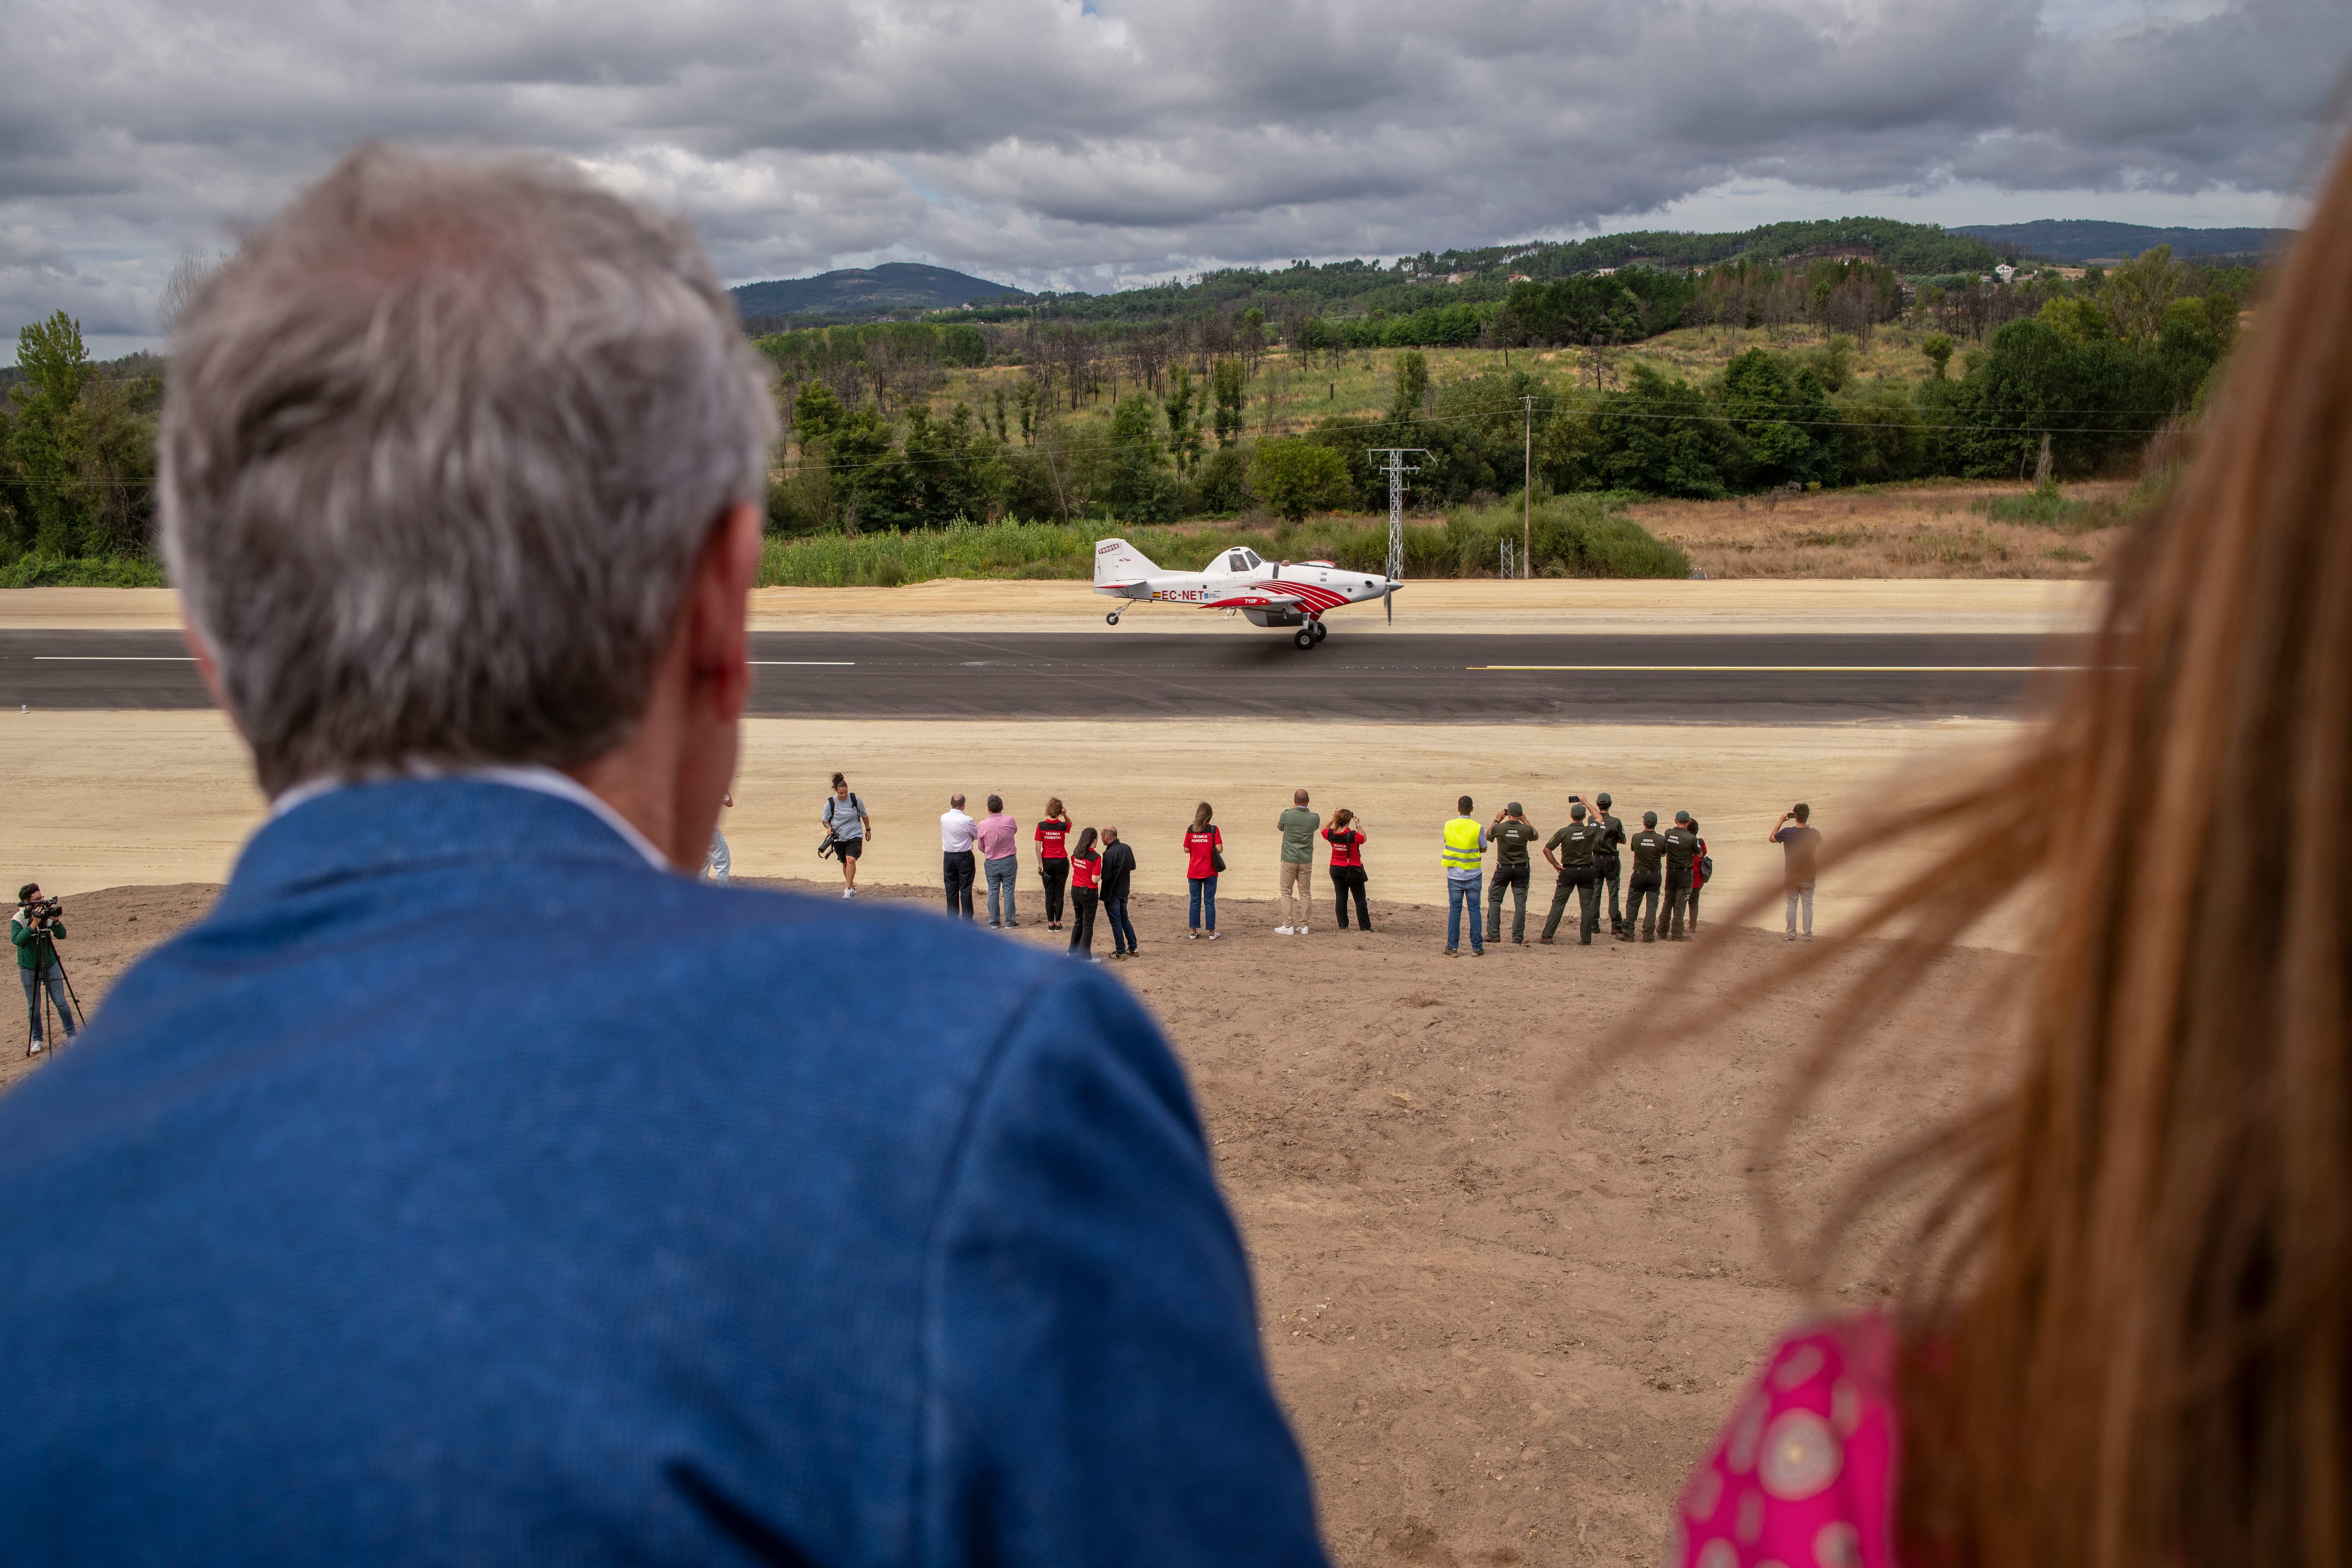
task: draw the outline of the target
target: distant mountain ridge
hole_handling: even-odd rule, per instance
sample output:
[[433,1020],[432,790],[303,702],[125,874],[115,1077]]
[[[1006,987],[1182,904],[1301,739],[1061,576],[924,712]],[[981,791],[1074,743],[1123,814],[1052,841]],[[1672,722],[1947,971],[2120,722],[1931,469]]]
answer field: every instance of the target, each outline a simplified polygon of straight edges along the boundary
[[1948,232],[1976,237],[2009,255],[2069,262],[2129,257],[2158,246],[2169,245],[2176,257],[2256,256],[2283,249],[2296,237],[2297,230],[2275,228],[2193,228],[2157,227],[2099,220],[2040,220],[2022,224],[1956,226]]
[[887,263],[870,268],[840,269],[808,277],[756,282],[730,289],[744,321],[798,316],[849,317],[947,308],[1006,296],[1025,299],[1030,296],[1011,287],[940,267],[911,263]]

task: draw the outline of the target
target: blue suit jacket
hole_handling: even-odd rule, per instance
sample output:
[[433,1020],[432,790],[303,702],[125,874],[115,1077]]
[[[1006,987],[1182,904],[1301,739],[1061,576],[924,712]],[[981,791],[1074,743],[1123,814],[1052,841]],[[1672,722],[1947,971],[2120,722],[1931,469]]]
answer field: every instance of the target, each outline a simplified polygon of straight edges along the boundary
[[1180,1069],[1144,1012],[1097,973],[923,914],[709,888],[659,873],[580,805],[499,784],[443,779],[355,787],[305,803],[257,835],[214,914],[138,964],[79,1046],[0,1103],[0,1552],[22,1563],[1321,1563],[1307,1477],[1264,1371],[1245,1266]]

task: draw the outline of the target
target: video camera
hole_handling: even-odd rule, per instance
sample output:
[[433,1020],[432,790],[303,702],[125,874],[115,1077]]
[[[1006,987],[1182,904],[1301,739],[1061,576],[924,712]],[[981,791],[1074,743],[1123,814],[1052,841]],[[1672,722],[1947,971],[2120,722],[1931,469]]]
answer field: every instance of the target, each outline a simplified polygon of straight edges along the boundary
[[29,902],[25,907],[27,919],[34,921],[48,921],[60,919],[63,912],[61,901],[54,897]]

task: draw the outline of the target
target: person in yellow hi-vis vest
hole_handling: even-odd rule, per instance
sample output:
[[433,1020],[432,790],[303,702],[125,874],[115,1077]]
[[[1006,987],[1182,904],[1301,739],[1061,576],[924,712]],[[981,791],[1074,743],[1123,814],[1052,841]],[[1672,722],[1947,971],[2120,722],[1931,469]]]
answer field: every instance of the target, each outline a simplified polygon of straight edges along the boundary
[[1474,802],[1466,794],[1457,800],[1459,815],[1444,825],[1444,857],[1448,894],[1448,917],[1445,956],[1456,956],[1465,907],[1474,956],[1483,956],[1480,903],[1484,852],[1487,843],[1484,826],[1472,816]]

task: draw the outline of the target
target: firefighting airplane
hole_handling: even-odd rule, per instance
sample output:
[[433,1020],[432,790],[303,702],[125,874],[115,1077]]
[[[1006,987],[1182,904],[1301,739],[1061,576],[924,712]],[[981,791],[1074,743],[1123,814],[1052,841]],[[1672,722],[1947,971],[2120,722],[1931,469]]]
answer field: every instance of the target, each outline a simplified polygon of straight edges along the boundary
[[[1173,602],[1239,612],[1257,627],[1297,628],[1292,641],[1300,651],[1311,650],[1328,635],[1322,616],[1339,606],[1378,599],[1387,601],[1392,622],[1392,593],[1403,584],[1379,573],[1346,571],[1327,559],[1269,564],[1246,547],[1228,549],[1200,572],[1164,571],[1122,538],[1097,541],[1094,570],[1094,591],[1125,601]],[[1108,625],[1118,625],[1121,611],[1116,608],[1105,617]]]

